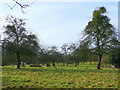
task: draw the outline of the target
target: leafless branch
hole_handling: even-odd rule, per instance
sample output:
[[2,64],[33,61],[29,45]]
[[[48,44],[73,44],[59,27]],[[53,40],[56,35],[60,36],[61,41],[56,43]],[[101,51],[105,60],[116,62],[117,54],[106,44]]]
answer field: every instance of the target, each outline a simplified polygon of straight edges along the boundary
[[33,2],[29,4],[22,4],[19,2],[15,0],[12,1],[16,3],[11,7],[9,4],[6,3],[7,7],[8,6],[12,11],[13,9],[17,4],[21,9],[22,13],[25,13],[24,9],[28,7],[34,3],[35,2]]
[[13,9],[16,5],[15,3],[14,6],[10,7],[12,6],[9,6],[10,5],[6,3],[7,6],[12,10],[13,10]]

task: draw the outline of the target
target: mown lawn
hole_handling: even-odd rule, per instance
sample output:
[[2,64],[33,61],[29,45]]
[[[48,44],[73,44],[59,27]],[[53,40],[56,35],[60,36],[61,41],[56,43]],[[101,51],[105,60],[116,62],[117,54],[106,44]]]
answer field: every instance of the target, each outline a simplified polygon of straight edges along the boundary
[[52,67],[30,67],[28,66],[20,68],[22,69],[17,69],[16,66],[3,66],[2,69],[2,88],[118,88],[118,69],[112,68],[105,68],[105,67],[100,70],[98,70],[96,69],[96,65],[82,64],[77,67],[75,67],[72,65],[68,66],[70,67],[64,66],[59,66],[58,64],[56,68]]

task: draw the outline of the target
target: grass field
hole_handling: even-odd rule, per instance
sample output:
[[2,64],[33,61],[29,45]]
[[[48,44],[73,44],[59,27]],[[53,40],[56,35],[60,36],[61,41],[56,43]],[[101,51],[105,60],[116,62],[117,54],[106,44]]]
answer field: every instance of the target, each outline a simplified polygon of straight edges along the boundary
[[70,67],[57,65],[56,68],[52,67],[30,67],[28,66],[20,68],[22,69],[17,69],[16,66],[3,66],[2,69],[2,77],[3,81],[2,84],[2,88],[118,88],[118,69],[112,68],[105,68],[105,67],[100,70],[98,70],[96,69],[96,65],[82,64],[81,63],[78,67],[74,67],[73,65],[68,66]]

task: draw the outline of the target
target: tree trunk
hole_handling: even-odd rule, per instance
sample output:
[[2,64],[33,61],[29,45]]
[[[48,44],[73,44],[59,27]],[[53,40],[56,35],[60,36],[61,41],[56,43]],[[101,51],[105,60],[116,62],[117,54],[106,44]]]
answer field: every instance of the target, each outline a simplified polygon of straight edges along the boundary
[[54,60],[52,65],[54,66],[52,67],[55,67],[55,63]]
[[79,60],[77,63],[79,67]]
[[77,64],[75,61],[75,66],[76,68]]
[[75,61],[75,66],[76,68],[79,64],[79,62],[77,61]]
[[102,55],[99,55],[98,63],[97,68],[98,69],[102,69],[100,68],[101,64]]
[[21,62],[20,59],[20,53],[18,52],[16,52],[17,60],[17,68],[20,69]]
[[67,65],[68,68],[68,63],[66,63]]

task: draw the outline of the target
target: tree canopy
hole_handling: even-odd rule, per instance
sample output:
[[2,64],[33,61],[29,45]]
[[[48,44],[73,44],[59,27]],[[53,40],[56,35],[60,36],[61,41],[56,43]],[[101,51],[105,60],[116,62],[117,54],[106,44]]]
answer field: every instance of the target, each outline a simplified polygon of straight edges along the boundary
[[20,68],[21,58],[21,56],[22,54],[27,55],[31,55],[35,54],[33,55],[37,54],[37,50],[39,49],[39,45],[37,39],[37,37],[33,34],[28,33],[26,29],[25,28],[25,20],[23,19],[16,18],[12,16],[8,16],[6,19],[6,20],[8,23],[8,25],[6,26],[4,26],[5,30],[4,33],[6,36],[6,38],[4,40],[2,47],[3,47],[3,51],[11,52],[15,54],[17,58],[17,68]]
[[110,48],[114,39],[118,40],[117,39],[116,36],[115,29],[111,23],[110,25],[110,20],[108,16],[106,14],[107,11],[105,7],[101,7],[98,9],[93,11],[93,16],[92,20],[88,22],[88,24],[84,30],[84,42],[89,42],[91,50],[93,50],[94,53],[98,55],[99,58],[98,63],[97,69],[100,69],[101,60],[104,53],[106,53]]

